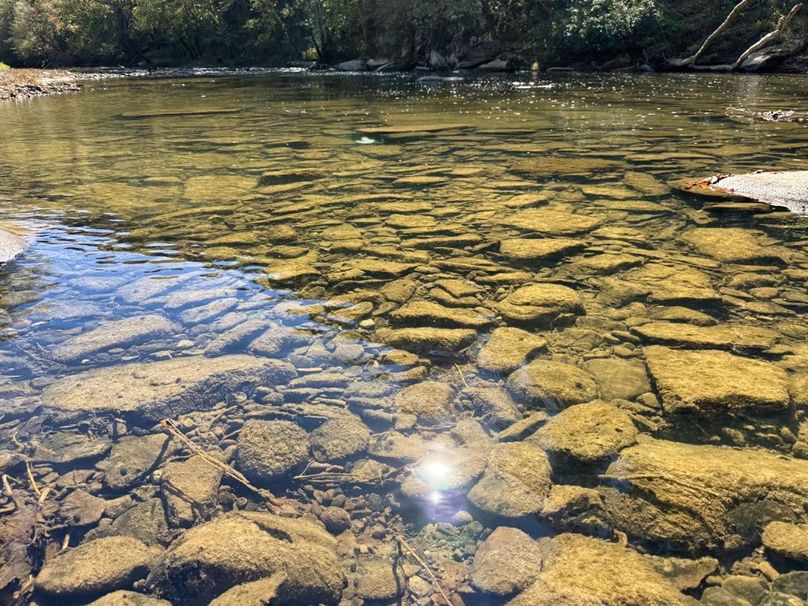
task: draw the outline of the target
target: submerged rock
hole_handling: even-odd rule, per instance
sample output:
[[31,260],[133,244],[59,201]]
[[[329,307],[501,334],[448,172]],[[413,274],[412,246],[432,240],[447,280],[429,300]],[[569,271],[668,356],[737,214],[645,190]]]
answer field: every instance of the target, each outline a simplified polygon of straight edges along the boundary
[[561,464],[594,464],[616,454],[626,447],[634,444],[639,433],[628,414],[615,406],[601,401],[573,405],[552,418],[530,438],[549,454],[555,463],[556,458]]
[[500,253],[511,261],[522,262],[530,262],[561,257],[580,250],[586,247],[586,243],[580,240],[568,238],[550,238],[542,239],[513,238],[501,240],[500,245]]
[[454,399],[454,391],[450,385],[436,381],[424,381],[408,387],[396,395],[393,400],[393,404],[396,410],[416,415],[419,421],[425,423],[438,423],[447,419],[454,413],[452,404]]
[[43,593],[63,599],[70,597],[92,597],[119,589],[130,587],[133,582],[147,575],[151,562],[160,551],[149,547],[132,537],[107,537],[88,542],[66,551],[45,564],[36,579],[36,588]]
[[606,476],[633,488],[608,494],[609,510],[616,527],[634,537],[655,542],[664,542],[676,549],[692,552],[702,551],[727,552],[754,543],[766,522],[773,520],[807,521],[803,503],[808,502],[808,461],[787,458],[767,451],[716,446],[695,445],[652,439],[645,437],[636,445],[623,450],[606,471]]
[[[737,263],[767,263],[784,264],[790,256],[786,249],[773,245],[775,241],[766,237],[760,232],[738,227],[719,227],[715,228],[695,228],[683,233],[682,238],[700,252],[721,261]],[[805,202],[808,206],[808,195]]]
[[165,339],[179,332],[179,328],[173,323],[161,315],[151,314],[102,323],[94,329],[71,338],[56,347],[53,352],[53,357],[57,360],[63,362],[70,362],[77,361],[114,348],[125,348],[140,344],[150,340]]
[[625,400],[632,400],[643,394],[651,391],[651,385],[644,366],[641,361],[614,358],[600,358],[589,360],[583,363],[583,368],[592,375],[598,386],[601,397],[606,400],[620,399]]
[[695,326],[686,324],[670,322],[651,322],[632,328],[632,332],[646,340],[655,343],[693,348],[711,349],[715,348],[742,351],[766,350],[772,347],[781,336],[778,332],[760,327],[737,324],[725,324],[714,326]]
[[592,377],[585,370],[569,364],[542,359],[536,360],[512,373],[508,378],[508,389],[518,399],[534,406],[555,409],[563,408],[570,405],[586,402],[596,399],[598,395],[597,385]]
[[103,482],[106,487],[114,491],[124,490],[131,487],[153,469],[161,455],[165,452],[168,442],[168,436],[164,434],[151,434],[143,437],[127,436],[122,438],[113,446],[110,456],[104,461],[99,463],[96,467],[104,471],[104,477]]
[[193,606],[203,606],[236,585],[259,580],[283,571],[287,579],[278,588],[280,603],[301,606],[313,604],[335,604],[339,602],[343,585],[343,575],[334,551],[334,539],[321,527],[309,521],[281,518],[271,514],[238,512],[227,514],[185,532],[157,561],[146,583],[161,597]]
[[234,355],[215,358],[181,358],[156,362],[130,364],[86,371],[57,380],[42,393],[42,401],[48,407],[71,412],[130,414],[154,420],[177,416],[191,411],[206,409],[236,391],[248,391],[256,386],[268,384],[285,384],[295,376],[294,368],[286,362],[243,355]]
[[358,418],[352,415],[347,415],[326,421],[310,434],[311,452],[316,460],[322,462],[335,462],[361,453],[367,450],[371,434],[367,426]]
[[519,518],[534,514],[541,510],[545,499],[550,492],[552,471],[546,455],[538,446],[525,442],[498,443],[490,452],[482,478],[477,482],[468,494],[469,501],[477,507],[487,512],[510,518]]
[[171,602],[131,591],[124,590],[120,590],[108,594],[92,602],[87,606],[171,606]]
[[524,532],[515,528],[500,526],[482,543],[475,554],[469,577],[471,584],[481,592],[502,596],[507,596],[526,589],[535,580],[542,568],[543,553],[537,542]]
[[477,365],[482,369],[497,373],[508,374],[524,365],[531,355],[546,348],[547,342],[544,338],[514,327],[501,327],[494,330],[487,341],[478,354],[477,359]]
[[544,207],[546,208],[530,208],[505,216],[497,221],[501,225],[513,227],[527,231],[545,234],[572,235],[587,233],[595,229],[603,223],[601,219],[582,214],[573,213],[563,209]]
[[478,328],[489,325],[492,320],[474,311],[447,307],[430,301],[417,300],[411,301],[395,311],[391,315],[391,319],[399,324]]
[[562,534],[553,538],[539,540],[542,557],[542,568],[533,584],[521,594],[509,602],[507,606],[557,606],[561,604],[596,604],[600,606],[627,606],[631,605],[656,606],[673,606],[698,605],[696,600],[684,595],[655,569],[648,559],[631,549],[614,543],[574,534]]
[[456,354],[473,342],[477,335],[476,331],[469,329],[457,329],[420,327],[418,328],[400,328],[396,329],[384,328],[376,331],[375,336],[380,342],[406,350],[425,354],[436,353],[451,353]]
[[238,446],[236,455],[237,467],[249,478],[257,482],[265,483],[281,479],[309,458],[309,443],[308,434],[296,424],[288,421],[264,421],[252,420],[245,423],[238,437]]
[[514,291],[497,304],[497,309],[504,318],[513,322],[549,326],[565,315],[577,315],[583,313],[583,306],[577,292],[572,289],[562,285],[547,283],[538,283],[522,287]]
[[670,349],[660,346],[651,346],[644,349],[648,368],[657,386],[666,411],[696,410],[708,413],[722,413],[742,411],[765,415],[781,412],[789,405],[788,381],[785,371],[772,363],[740,357],[722,351],[710,350],[688,351]]
[[164,467],[162,476],[161,489],[166,508],[167,517],[172,526],[187,527],[199,519],[205,519],[211,516],[215,509],[217,496],[223,472],[209,464],[201,456],[197,455],[186,460],[171,462]]
[[770,552],[783,558],[803,563],[808,563],[808,525],[798,525],[786,522],[771,522],[763,528],[762,541],[765,548]]

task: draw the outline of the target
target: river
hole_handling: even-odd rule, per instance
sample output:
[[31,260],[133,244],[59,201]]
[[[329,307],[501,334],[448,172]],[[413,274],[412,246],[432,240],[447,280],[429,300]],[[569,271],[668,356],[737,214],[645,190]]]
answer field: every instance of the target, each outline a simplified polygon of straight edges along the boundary
[[781,209],[693,197],[675,189],[684,179],[758,170],[808,170],[806,124],[742,121],[731,109],[808,111],[806,76],[619,75],[483,76],[420,80],[412,75],[342,75],[279,71],[254,76],[95,80],[80,94],[0,105],[0,220],[29,235],[27,252],[0,270],[0,467],[6,483],[0,506],[2,603],[85,604],[110,593],[107,604],[123,604],[129,590],[176,604],[257,604],[275,594],[273,604],[445,603],[444,593],[457,604],[648,604],[801,603],[808,593],[808,383],[808,218]]

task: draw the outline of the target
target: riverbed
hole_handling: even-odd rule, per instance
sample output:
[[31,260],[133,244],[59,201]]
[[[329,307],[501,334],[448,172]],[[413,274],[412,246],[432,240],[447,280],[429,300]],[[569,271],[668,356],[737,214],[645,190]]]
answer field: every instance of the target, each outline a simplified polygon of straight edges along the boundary
[[347,75],[280,71],[261,75],[91,81],[81,93],[0,106],[0,220],[29,238],[27,251],[0,271],[0,468],[5,482],[0,508],[0,595],[11,603],[115,604],[149,595],[149,604],[259,604],[389,604],[678,604],[797,604],[808,598],[808,320],[808,217],[765,205],[696,198],[675,188],[686,179],[759,170],[807,170],[807,124],[737,121],[726,108],[808,111],[805,76],[622,75],[484,76]]

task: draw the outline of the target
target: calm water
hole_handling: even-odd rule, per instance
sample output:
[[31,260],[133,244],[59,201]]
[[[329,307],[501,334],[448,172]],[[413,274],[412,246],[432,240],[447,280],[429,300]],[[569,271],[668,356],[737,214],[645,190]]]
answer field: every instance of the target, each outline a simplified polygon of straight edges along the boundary
[[[284,500],[284,511],[326,520],[348,579],[343,601],[376,595],[351,579],[371,576],[362,566],[394,561],[397,535],[427,555],[444,586],[470,603],[503,603],[509,599],[470,568],[476,549],[494,528],[514,525],[535,539],[566,532],[609,539],[626,534],[630,545],[655,555],[716,556],[722,561],[682,590],[694,597],[733,574],[762,575],[761,561],[784,574],[801,567],[800,557],[759,541],[768,522],[804,523],[808,497],[808,426],[806,422],[808,219],[774,209],[717,205],[680,194],[669,185],[686,178],[762,169],[807,170],[808,127],[803,124],[746,123],[727,116],[727,107],[808,111],[806,77],[600,76],[531,79],[527,76],[426,83],[409,76],[363,77],[281,73],[261,76],[99,82],[77,95],[0,106],[0,218],[31,234],[28,252],[0,272],[0,460],[16,491],[31,495],[23,454],[49,503],[33,553],[35,576],[47,545],[78,545],[108,534],[129,534],[164,551],[182,531],[231,510],[266,509],[264,498],[228,478],[172,487],[196,504],[185,513],[172,503],[165,476],[191,454],[177,446],[156,452],[129,483],[111,482],[109,461],[124,437],[146,439],[168,417],[190,438]],[[234,583],[173,593],[154,574],[134,587],[184,603],[203,603]],[[405,603],[429,603],[431,577],[423,570],[405,583]],[[149,505],[148,528],[115,525],[125,512]],[[79,489],[105,501],[83,506],[81,523],[66,503]],[[60,604],[70,590],[40,587],[39,599]],[[757,478],[774,459],[790,461],[774,480]],[[254,368],[280,359],[274,381]],[[586,405],[561,423],[547,418]],[[1,514],[7,522],[21,511],[8,503]],[[185,383],[189,391],[167,395],[172,383]],[[194,357],[193,371],[174,362]],[[92,598],[118,587],[89,590]]]

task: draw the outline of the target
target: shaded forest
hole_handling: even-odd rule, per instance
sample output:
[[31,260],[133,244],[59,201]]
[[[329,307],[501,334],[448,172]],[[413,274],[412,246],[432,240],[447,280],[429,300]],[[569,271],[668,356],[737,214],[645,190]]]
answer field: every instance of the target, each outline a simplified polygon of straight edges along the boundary
[[[426,64],[434,68],[471,67],[498,56],[512,65],[528,65],[538,60],[542,66],[573,65],[604,69],[643,64],[657,65],[696,51],[703,40],[721,24],[738,0],[395,0],[55,0],[0,0],[0,61],[19,66],[168,65],[280,65],[304,59],[326,65],[355,58],[371,58],[398,70]],[[794,5],[794,0],[757,0],[747,3],[743,15],[711,45],[704,62],[730,61],[773,28]],[[805,47],[808,18],[804,10],[790,26],[786,42],[792,50]]]

